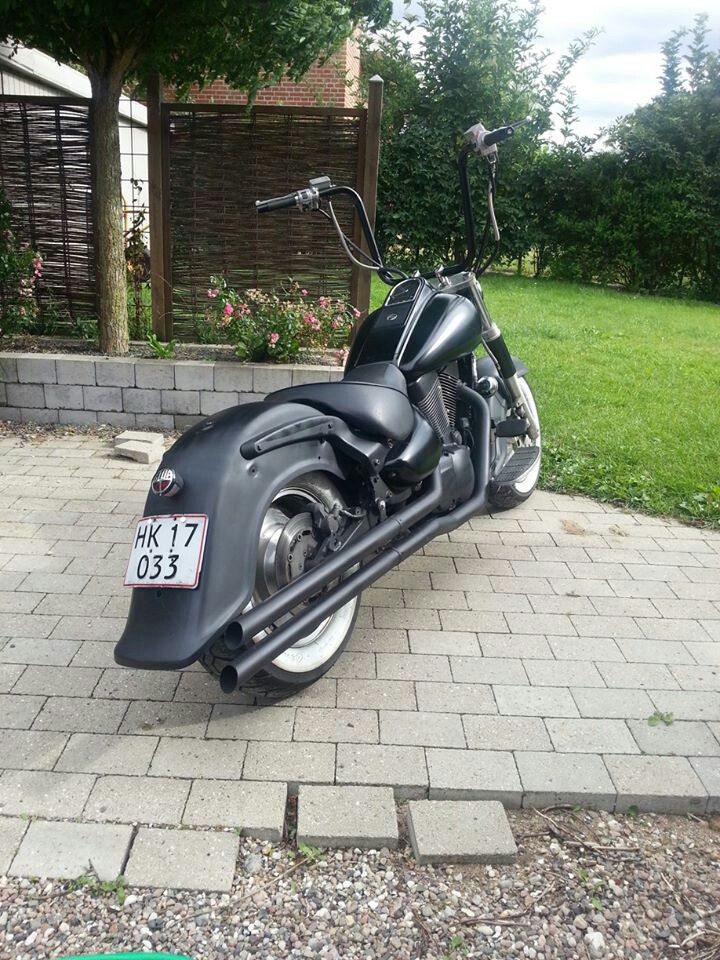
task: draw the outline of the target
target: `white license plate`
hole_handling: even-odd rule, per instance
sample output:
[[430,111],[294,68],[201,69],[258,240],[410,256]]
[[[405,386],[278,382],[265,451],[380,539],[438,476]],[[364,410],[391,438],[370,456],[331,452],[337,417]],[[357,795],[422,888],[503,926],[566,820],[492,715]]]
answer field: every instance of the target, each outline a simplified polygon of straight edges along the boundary
[[127,587],[170,587],[193,588],[198,584],[203,557],[208,519],[206,515],[145,516],[138,522],[124,582]]

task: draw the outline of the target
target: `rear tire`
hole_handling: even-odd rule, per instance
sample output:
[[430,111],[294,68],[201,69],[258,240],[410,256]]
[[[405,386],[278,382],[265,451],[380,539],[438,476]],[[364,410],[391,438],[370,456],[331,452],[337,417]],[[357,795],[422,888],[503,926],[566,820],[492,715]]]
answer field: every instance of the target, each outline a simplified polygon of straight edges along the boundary
[[[530,474],[519,483],[505,486],[495,490],[489,495],[488,504],[491,512],[496,513],[511,509],[527,501],[537,487],[539,477],[541,457],[539,457]],[[512,454],[514,442],[504,438],[495,438],[495,461],[492,472],[497,472]],[[492,399],[492,418],[496,422],[508,416],[508,403],[498,392]],[[537,408],[532,390],[529,384],[523,377],[518,380],[524,395],[526,404],[539,423]],[[526,444],[541,447],[541,434],[534,440],[525,439]]]
[[[275,496],[264,520],[260,539],[254,596],[249,605],[260,602],[275,592],[297,575],[296,564],[291,568],[294,537],[313,539],[307,524],[307,508],[314,503],[329,509],[338,501],[342,507],[346,505],[342,495],[326,475],[312,472],[292,481]],[[359,612],[361,595],[358,595],[330,616],[317,628],[242,685],[241,690],[246,691],[253,703],[261,704],[281,700],[312,684],[326,673],[338,659],[352,634]],[[230,648],[222,636],[201,655],[199,662],[210,675],[218,680],[224,667],[239,655],[240,650]],[[263,631],[254,641],[262,640],[268,633]]]

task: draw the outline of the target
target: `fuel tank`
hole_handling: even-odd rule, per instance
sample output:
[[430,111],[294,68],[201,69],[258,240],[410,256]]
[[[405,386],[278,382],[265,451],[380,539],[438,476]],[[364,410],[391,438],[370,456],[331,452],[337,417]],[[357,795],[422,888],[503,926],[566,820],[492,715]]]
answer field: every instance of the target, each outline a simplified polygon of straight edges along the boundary
[[370,314],[361,326],[351,347],[346,366],[346,371],[358,365],[382,361],[394,361],[410,382],[430,371],[438,370],[476,348],[482,340],[482,319],[475,305],[467,298],[435,288],[422,278],[409,278],[393,287],[382,307]]

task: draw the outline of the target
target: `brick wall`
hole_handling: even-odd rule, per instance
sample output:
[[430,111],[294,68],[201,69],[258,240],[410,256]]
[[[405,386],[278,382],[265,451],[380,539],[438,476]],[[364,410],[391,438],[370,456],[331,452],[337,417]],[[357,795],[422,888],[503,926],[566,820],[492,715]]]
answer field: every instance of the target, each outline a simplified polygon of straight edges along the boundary
[[[355,107],[359,101],[359,46],[356,36],[345,41],[335,54],[324,64],[315,63],[299,84],[286,79],[272,87],[260,91],[256,99],[257,103],[262,105]],[[200,90],[194,86],[190,91],[190,101],[198,103],[229,104],[244,104],[247,100],[245,94],[228,86],[223,80],[215,80]],[[165,95],[167,100],[175,99],[173,91],[166,88]]]

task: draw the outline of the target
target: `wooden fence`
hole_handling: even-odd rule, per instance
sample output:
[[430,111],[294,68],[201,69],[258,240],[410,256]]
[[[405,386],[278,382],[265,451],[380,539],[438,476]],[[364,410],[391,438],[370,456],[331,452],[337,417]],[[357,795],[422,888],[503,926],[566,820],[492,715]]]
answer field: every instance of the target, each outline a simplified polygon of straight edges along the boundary
[[39,304],[47,311],[49,307],[60,324],[69,317],[74,320],[96,315],[96,292],[92,208],[91,130],[89,100],[71,98],[0,96],[0,187],[12,206],[15,231],[21,242],[27,242],[43,256],[43,281],[38,287]]
[[[371,109],[266,106],[251,108],[229,105],[162,103],[160,85],[151,88],[149,101],[150,209],[154,329],[160,338],[192,338],[194,320],[204,309],[211,275],[223,275],[234,288],[282,289],[290,279],[298,281],[313,295],[347,296],[363,311],[369,305],[369,278],[351,268],[329,223],[323,218],[287,210],[259,217],[254,206],[256,199],[277,196],[305,186],[311,177],[326,174],[336,183],[348,184],[359,190],[374,211],[382,86],[381,80],[374,87]],[[359,230],[351,208],[338,204],[338,214],[344,229],[359,241]],[[376,143],[368,143],[370,130]]]

